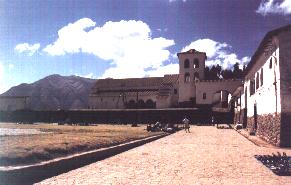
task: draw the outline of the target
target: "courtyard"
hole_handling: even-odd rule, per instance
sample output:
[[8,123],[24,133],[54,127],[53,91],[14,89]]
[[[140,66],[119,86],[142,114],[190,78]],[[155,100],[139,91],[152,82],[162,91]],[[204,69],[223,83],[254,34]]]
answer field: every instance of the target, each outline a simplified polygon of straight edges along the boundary
[[254,157],[256,155],[268,155],[279,152],[286,152],[289,157],[291,154],[291,149],[278,148],[269,146],[263,146],[257,145],[244,137],[233,129],[218,129],[212,126],[191,126],[191,133],[187,133],[181,131],[166,137],[103,160],[40,182],[39,184],[265,184],[291,184],[291,176],[277,176]]

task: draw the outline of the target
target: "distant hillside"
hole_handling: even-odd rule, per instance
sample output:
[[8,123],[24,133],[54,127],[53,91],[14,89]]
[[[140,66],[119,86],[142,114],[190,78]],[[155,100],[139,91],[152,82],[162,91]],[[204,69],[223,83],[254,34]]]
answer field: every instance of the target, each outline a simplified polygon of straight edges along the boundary
[[8,96],[27,96],[31,97],[30,105],[31,109],[36,110],[51,110],[62,109],[66,110],[71,109],[80,109],[88,107],[88,98],[91,88],[95,85],[96,80],[74,76],[69,76],[51,75],[42,79],[31,84],[21,84],[17,86],[13,87],[1,95]]

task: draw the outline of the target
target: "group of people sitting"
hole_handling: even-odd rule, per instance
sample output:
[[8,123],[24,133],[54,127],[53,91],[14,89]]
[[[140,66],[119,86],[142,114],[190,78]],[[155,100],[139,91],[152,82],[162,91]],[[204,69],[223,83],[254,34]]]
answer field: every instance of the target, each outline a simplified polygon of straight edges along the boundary
[[[165,124],[158,121],[154,124],[151,124],[151,123],[147,125],[147,131],[150,132],[162,131],[172,133],[178,130],[179,130],[179,126],[173,126],[175,125],[171,123]],[[183,126],[186,132],[190,133],[190,120],[185,116],[183,120],[182,119]]]
[[150,132],[162,131],[172,133],[176,131],[176,126],[175,128],[173,124],[164,124],[158,121],[154,124],[151,124],[151,123],[147,125],[147,131]]

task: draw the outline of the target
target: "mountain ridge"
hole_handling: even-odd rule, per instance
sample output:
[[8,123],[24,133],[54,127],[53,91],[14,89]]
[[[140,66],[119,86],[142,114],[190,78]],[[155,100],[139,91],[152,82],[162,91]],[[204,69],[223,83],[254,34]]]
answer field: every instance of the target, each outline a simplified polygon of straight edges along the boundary
[[45,77],[39,80],[29,84],[25,83],[15,86],[11,88],[7,91],[0,95],[1,96],[30,96],[29,106],[28,107],[33,110],[55,110],[60,109],[64,110],[75,109],[81,109],[88,108],[88,99],[91,89],[94,85],[97,80],[86,78],[81,77],[72,75],[73,76],[62,76],[57,74],[53,74]]

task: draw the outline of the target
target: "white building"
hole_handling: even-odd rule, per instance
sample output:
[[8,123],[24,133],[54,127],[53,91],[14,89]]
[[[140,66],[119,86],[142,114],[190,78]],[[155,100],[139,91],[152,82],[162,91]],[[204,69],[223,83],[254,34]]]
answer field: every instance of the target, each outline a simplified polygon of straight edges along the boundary
[[235,123],[242,123],[249,131],[249,132],[257,135],[271,143],[278,146],[291,146],[291,74],[291,25],[289,25],[284,27],[268,32],[260,44],[247,67],[243,87],[238,88],[234,94],[237,98],[234,98],[236,106],[235,111]]

